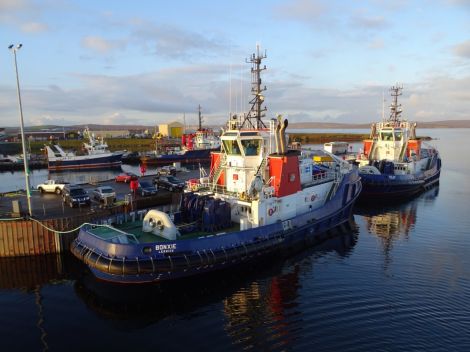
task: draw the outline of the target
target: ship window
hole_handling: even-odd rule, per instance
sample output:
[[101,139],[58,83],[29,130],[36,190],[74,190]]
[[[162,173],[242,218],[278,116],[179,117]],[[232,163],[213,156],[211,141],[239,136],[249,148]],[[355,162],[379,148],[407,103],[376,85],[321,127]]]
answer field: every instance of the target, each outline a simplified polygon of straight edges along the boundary
[[402,131],[395,131],[395,141],[400,141],[402,138]]
[[223,141],[224,145],[224,148],[227,154],[230,155],[241,155],[240,148],[237,141],[235,140],[225,140]]
[[393,141],[393,132],[381,132],[381,140],[386,141]]
[[260,144],[261,140],[242,140],[241,142],[245,152],[246,157],[247,156],[251,156],[258,155],[260,151]]

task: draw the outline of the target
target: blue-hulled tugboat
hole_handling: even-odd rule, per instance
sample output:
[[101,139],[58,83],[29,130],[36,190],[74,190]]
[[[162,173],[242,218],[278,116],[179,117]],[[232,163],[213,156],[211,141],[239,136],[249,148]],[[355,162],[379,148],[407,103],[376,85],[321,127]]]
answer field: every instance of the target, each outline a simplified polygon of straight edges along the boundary
[[259,67],[263,58],[258,52],[251,57],[254,95],[249,113],[239,117],[233,116],[221,137],[222,145],[221,152],[212,152],[210,175],[190,182],[188,191],[183,194],[178,212],[170,214],[155,210],[149,210],[141,221],[125,222],[111,226],[86,226],[81,228],[78,238],[73,243],[71,249],[76,256],[87,264],[96,277],[112,282],[129,283],[158,282],[186,277],[235,266],[273,254],[285,249],[301,248],[320,240],[327,230],[349,221],[353,205],[362,189],[357,168],[332,154],[322,151],[305,154],[298,150],[288,150],[285,130],[288,124],[287,120],[273,119],[266,125],[262,119],[264,112],[260,73],[264,68]]
[[401,104],[398,104],[398,98],[401,94],[402,88],[393,86],[391,90],[392,100],[390,116],[385,120],[372,125],[370,139],[363,141],[363,151],[357,160],[363,187],[361,195],[361,200],[384,198],[400,199],[412,196],[439,181],[441,166],[441,160],[437,150],[420,139],[416,137],[416,124],[405,120],[401,120]]

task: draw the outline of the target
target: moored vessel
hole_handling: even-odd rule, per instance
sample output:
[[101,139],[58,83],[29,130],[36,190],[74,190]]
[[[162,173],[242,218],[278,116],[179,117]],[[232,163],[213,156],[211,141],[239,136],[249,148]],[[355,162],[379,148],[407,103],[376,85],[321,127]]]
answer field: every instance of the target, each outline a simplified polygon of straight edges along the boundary
[[332,154],[321,150],[305,152],[288,149],[285,131],[289,124],[279,116],[266,124],[263,120],[265,108],[261,85],[261,62],[265,55],[260,55],[259,51],[248,60],[252,64],[253,90],[250,112],[241,116],[231,116],[226,129],[221,136],[222,147],[220,151],[211,153],[211,169],[208,177],[192,180],[188,184],[189,190],[183,194],[178,211],[170,214],[151,209],[140,221],[122,221],[118,224],[101,226],[97,225],[84,226],[70,248],[73,253],[88,265],[94,275],[103,280],[125,283],[157,282],[176,279],[241,265],[287,249],[302,248],[319,240],[325,232],[350,220],[353,205],[361,190],[360,178],[355,167]]
[[210,162],[211,158],[210,156],[212,151],[220,150],[220,139],[211,128],[206,128],[202,126],[202,120],[201,107],[199,104],[198,111],[198,118],[199,122],[198,129],[193,133],[186,133],[181,136],[181,148],[169,148],[165,151],[162,151],[158,146],[158,139],[156,139],[156,146],[155,155],[142,157],[140,162],[150,165],[168,165],[173,163],[188,164],[206,164]]
[[389,118],[377,123],[372,124],[370,138],[363,141],[363,151],[356,160],[358,164],[363,188],[361,195],[361,200],[391,198],[400,199],[412,196],[439,181],[441,166],[441,159],[437,150],[416,136],[416,123],[410,122],[401,118],[402,109],[397,97],[401,95],[402,87],[396,86],[391,88],[392,101]]
[[114,167],[119,167],[121,164],[121,158],[124,152],[113,152],[109,151],[108,146],[103,140],[96,139],[94,135],[87,129],[84,130],[84,136],[88,139],[88,143],[83,142],[84,155],[78,155],[75,153],[64,151],[60,145],[54,144],[46,145],[45,147],[48,159],[48,169],[51,171],[78,170],[99,169]]

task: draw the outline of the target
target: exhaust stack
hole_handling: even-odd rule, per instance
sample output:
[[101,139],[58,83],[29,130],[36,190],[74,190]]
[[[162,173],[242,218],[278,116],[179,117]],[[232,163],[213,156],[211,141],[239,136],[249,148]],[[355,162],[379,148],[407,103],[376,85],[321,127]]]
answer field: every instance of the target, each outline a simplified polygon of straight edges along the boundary
[[276,126],[274,134],[275,138],[276,154],[280,154],[281,153],[280,148],[280,138],[279,136],[281,125],[279,121],[278,124]]
[[286,144],[286,138],[285,131],[288,125],[288,121],[289,120],[285,119],[283,124],[279,131],[279,137],[280,143],[279,141],[280,147],[280,152],[281,154],[285,154],[287,151]]

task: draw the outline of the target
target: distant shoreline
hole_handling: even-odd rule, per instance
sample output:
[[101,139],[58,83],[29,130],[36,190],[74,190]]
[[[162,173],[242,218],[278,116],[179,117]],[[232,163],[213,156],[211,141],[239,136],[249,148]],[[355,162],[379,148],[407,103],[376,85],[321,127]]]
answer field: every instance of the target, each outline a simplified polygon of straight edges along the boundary
[[[76,124],[78,125],[62,126],[55,125],[39,126],[26,126],[26,131],[34,131],[46,129],[51,130],[67,131],[74,130],[82,130],[87,126],[91,131],[102,130],[143,130],[148,129],[153,130],[156,126],[140,125],[109,125],[87,124]],[[318,122],[289,122],[289,128],[292,129],[366,129],[368,130],[373,122],[365,123],[356,123],[358,124],[348,123]],[[416,121],[418,128],[470,128],[470,120],[445,120],[441,121],[422,122]],[[4,127],[6,133],[19,132],[19,127]],[[215,130],[219,129],[221,125],[208,124],[206,127],[214,128]],[[194,129],[198,127],[196,126],[189,125],[186,129]]]
[[[293,122],[289,124],[289,128],[294,129],[357,129],[370,129],[371,123],[354,124],[340,123],[311,122]],[[417,127],[420,128],[470,128],[470,120],[449,120],[447,121],[421,122],[417,121]]]

